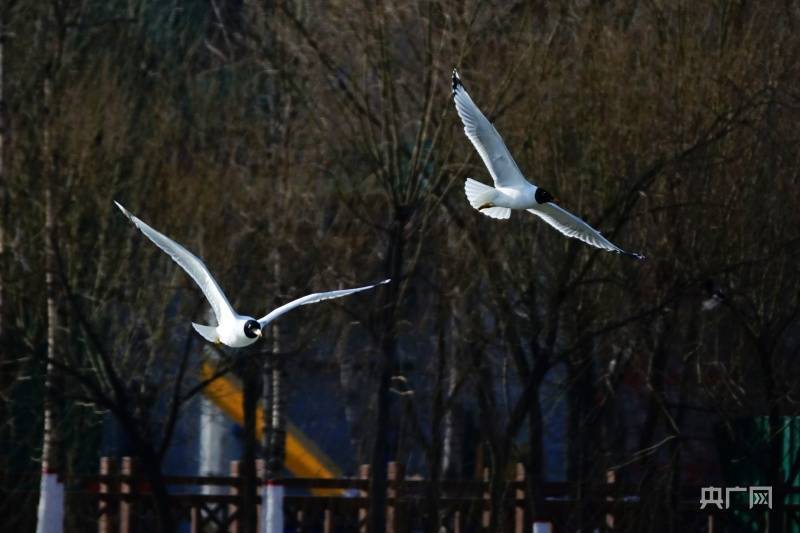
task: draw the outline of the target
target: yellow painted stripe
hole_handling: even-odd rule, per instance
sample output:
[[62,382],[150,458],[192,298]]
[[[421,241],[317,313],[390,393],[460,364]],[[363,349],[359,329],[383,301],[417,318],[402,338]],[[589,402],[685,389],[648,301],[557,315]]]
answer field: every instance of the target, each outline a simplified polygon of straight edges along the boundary
[[[295,477],[308,477],[333,478],[342,475],[330,463],[329,459],[320,451],[312,451],[313,444],[299,429],[292,424],[288,422],[286,436],[286,467]],[[243,394],[239,385],[231,378],[223,376],[211,382],[204,390],[205,395],[210,399],[229,417],[241,425],[243,424]],[[258,405],[256,416],[256,435],[259,440],[263,438],[265,415],[263,407]],[[204,362],[201,367],[201,373],[202,379],[209,379],[215,374],[215,368],[210,362]],[[337,489],[313,489],[312,494],[320,496],[342,495],[343,490]]]

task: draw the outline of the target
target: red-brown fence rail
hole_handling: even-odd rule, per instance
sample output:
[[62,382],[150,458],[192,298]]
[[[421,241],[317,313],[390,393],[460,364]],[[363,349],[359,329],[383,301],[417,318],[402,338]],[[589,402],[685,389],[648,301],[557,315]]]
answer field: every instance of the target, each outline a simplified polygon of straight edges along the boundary
[[[452,532],[483,531],[488,529],[491,510],[488,481],[439,481],[433,493],[430,481],[406,477],[400,464],[390,463],[387,496],[387,532],[423,531],[425,513],[432,509],[437,512],[436,521]],[[117,472],[114,461],[103,457],[99,474],[72,480],[68,505],[80,506],[87,525],[95,522],[100,533],[123,533],[154,532],[156,522],[151,491],[137,471],[135,461],[124,457]],[[369,469],[365,465],[357,478],[324,479],[312,478],[289,478],[276,480],[285,487],[284,511],[286,528],[295,531],[365,531],[368,508]],[[230,476],[169,476],[164,479],[170,488],[170,503],[176,518],[190,524],[192,532],[240,532],[243,481],[239,474],[239,462],[232,462]],[[549,483],[544,486],[544,503],[536,513],[554,523],[554,532],[573,531],[576,511],[579,507],[592,510],[580,527],[585,530],[631,531],[633,517],[643,511],[638,493],[642,487],[627,487],[612,482],[593,491],[594,499],[575,500],[569,486],[563,483]],[[721,531],[735,530],[731,512],[710,507],[700,511],[700,487],[687,487],[681,492],[679,505],[684,525],[692,530]],[[532,519],[526,495],[528,489],[521,464],[514,478],[503,487],[503,530],[516,533],[531,531]],[[800,506],[785,505],[787,521],[800,521]],[[311,493],[320,489],[337,489],[337,495],[315,496]],[[796,488],[785,493],[800,493]],[[433,494],[435,505],[430,505]]]

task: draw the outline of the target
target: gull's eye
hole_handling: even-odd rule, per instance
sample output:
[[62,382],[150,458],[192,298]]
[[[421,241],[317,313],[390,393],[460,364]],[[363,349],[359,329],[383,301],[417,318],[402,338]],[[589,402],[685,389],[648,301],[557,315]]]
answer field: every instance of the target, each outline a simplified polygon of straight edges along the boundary
[[553,196],[547,191],[538,187],[535,194],[535,199],[537,203],[541,204],[553,201]]
[[258,336],[255,331],[259,329],[259,323],[254,320],[250,320],[245,323],[244,327],[244,331],[245,335],[249,338],[254,338]]

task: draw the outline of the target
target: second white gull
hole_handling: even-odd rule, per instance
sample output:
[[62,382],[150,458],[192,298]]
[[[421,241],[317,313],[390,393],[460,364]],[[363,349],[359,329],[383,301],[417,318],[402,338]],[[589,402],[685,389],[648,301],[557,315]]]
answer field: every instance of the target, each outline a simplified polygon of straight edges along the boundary
[[218,322],[217,326],[204,325],[193,323],[194,329],[208,341],[236,348],[249,346],[263,336],[263,331],[268,324],[289,311],[300,306],[345,296],[370,289],[389,282],[388,279],[376,284],[356,288],[309,294],[279,307],[257,320],[251,317],[238,314],[232,307],[224,293],[203,262],[181,245],[154,229],[132,214],[116,201],[117,206],[145,236],[171,257],[198,285],[212,308]]

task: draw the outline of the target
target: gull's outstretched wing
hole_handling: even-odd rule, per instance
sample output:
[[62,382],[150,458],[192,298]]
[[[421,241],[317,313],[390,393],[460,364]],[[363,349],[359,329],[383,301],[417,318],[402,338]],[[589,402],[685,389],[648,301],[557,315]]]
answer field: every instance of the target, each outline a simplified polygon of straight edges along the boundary
[[613,244],[598,231],[591,227],[586,222],[560,207],[552,202],[541,204],[529,210],[528,211],[540,217],[563,234],[569,237],[576,238],[588,244],[605,250],[632,256],[638,259],[645,259],[643,255],[636,253],[626,251]]
[[219,324],[234,318],[235,313],[224,293],[202,261],[182,246],[151,227],[132,214],[116,201],[115,204],[133,223],[142,233],[161,249],[169,255],[195,282],[199,286],[212,308]]
[[473,144],[493,178],[496,187],[522,187],[528,183],[517,166],[500,135],[475,104],[465,89],[455,69],[454,68],[452,80],[453,99],[459,116],[464,126],[465,133]]
[[265,328],[268,324],[289,311],[297,307],[318,302],[325,300],[338,298],[362,291],[368,290],[377,286],[388,283],[392,280],[387,279],[376,284],[357,288],[331,291],[329,292],[315,293],[302,297],[284,305],[272,311],[258,320],[261,328]]

